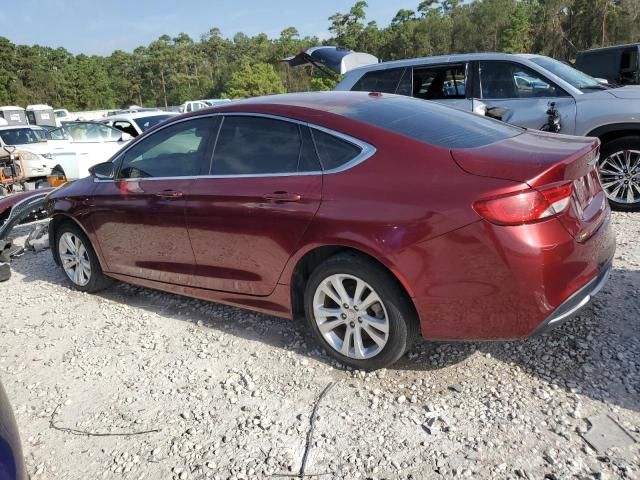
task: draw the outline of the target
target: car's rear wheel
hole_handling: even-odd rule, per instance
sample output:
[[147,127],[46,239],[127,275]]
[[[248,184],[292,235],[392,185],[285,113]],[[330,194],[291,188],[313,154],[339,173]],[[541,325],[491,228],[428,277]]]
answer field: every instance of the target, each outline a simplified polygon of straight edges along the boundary
[[603,144],[601,151],[601,157],[599,169],[601,184],[613,208],[620,210],[631,211],[640,210],[640,137],[632,136],[627,136]]
[[315,338],[331,355],[343,363],[362,370],[373,370],[385,367],[397,361],[415,341],[418,331],[418,323],[408,297],[398,282],[381,266],[361,256],[352,254],[339,254],[329,259],[314,270],[307,284],[305,295],[305,311],[308,324]]
[[103,273],[96,255],[90,242],[82,230],[74,224],[66,223],[56,229],[56,243],[57,253],[61,266],[67,277],[76,289],[90,293],[96,292],[108,286],[112,282]]

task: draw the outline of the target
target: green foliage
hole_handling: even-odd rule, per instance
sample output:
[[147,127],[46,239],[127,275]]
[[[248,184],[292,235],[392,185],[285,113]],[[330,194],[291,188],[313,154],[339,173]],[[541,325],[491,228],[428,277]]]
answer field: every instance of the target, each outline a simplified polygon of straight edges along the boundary
[[[196,41],[183,32],[174,38],[166,35],[131,52],[115,51],[108,57],[73,55],[63,48],[17,45],[0,36],[0,105],[46,103],[71,110],[125,107],[132,104],[151,106],[177,105],[189,100],[226,96],[243,97],[288,91],[329,90],[337,82],[313,68],[290,68],[279,60],[320,43],[316,37],[301,37],[294,25],[284,29],[278,38],[270,39],[264,34],[250,36],[239,32],[230,39],[223,37],[219,29],[213,27]],[[640,1],[631,0],[417,0],[415,9],[400,9],[387,27],[367,20],[367,2],[358,0],[345,13],[337,12],[328,19],[331,38],[322,43],[329,45],[337,45],[371,53],[385,60],[465,52],[494,51],[540,53],[563,59],[573,59],[576,51],[604,45],[640,42]]]
[[315,77],[311,78],[310,83],[310,91],[329,91],[333,89],[338,82],[338,79],[330,78],[325,76],[323,77]]
[[285,89],[279,77],[275,71],[272,65],[264,63],[253,64],[248,60],[244,60],[231,76],[225,87],[223,97],[235,99],[240,98],[247,98],[257,96],[284,93]]

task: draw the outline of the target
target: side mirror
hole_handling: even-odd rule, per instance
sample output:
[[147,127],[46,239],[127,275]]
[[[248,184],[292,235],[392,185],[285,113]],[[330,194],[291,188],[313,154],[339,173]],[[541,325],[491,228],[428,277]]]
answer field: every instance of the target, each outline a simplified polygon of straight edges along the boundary
[[115,168],[113,162],[105,162],[92,166],[89,170],[90,174],[95,178],[101,180],[109,180],[115,178]]
[[121,142],[125,142],[129,141],[133,138],[129,133],[123,132],[122,133],[118,141]]

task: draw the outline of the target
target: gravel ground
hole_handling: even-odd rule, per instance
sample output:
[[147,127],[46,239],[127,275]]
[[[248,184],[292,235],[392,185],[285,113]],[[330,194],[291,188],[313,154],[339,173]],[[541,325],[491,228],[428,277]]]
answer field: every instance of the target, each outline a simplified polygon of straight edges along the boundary
[[299,474],[314,405],[327,385],[333,385],[319,404],[305,472],[323,478],[449,478],[453,477],[533,479],[640,478],[640,444],[613,439],[613,447],[596,453],[581,436],[592,428],[589,418],[607,414],[638,441],[640,437],[640,215],[614,213],[618,245],[614,271],[604,291],[574,319],[546,336],[522,342],[458,344],[419,344],[393,368],[368,374],[343,368],[317,349],[302,325],[237,309],[119,284],[95,296],[70,290],[48,252],[28,253],[14,261],[12,279],[0,285],[5,308],[0,314],[0,375],[13,404],[22,435],[27,464],[33,479],[136,479],[265,478],[275,474]]

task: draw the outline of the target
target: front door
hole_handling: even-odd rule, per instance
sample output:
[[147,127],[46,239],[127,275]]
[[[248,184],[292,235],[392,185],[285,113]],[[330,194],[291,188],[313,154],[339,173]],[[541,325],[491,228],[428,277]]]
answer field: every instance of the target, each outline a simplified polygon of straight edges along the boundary
[[322,182],[321,170],[308,127],[284,120],[257,116],[227,115],[223,120],[217,140],[209,177],[197,179],[192,186],[187,206],[187,222],[196,262],[194,284],[202,288],[255,295],[268,295],[273,291],[281,274],[320,205]]
[[539,130],[547,123],[548,117],[547,112],[553,102],[560,115],[561,119],[561,133],[574,134],[575,130],[576,104],[574,98],[536,71],[518,63],[507,61],[484,61],[479,63],[479,88],[480,98],[474,98],[474,112],[479,105],[488,108],[499,108],[501,112],[501,119],[506,122],[517,126]]
[[210,164],[210,141],[215,130],[215,118],[209,117],[175,123],[158,131],[134,145],[123,153],[116,181],[98,181],[90,209],[90,219],[109,272],[169,283],[185,285],[189,283],[195,262],[185,222],[185,208],[190,198],[190,190],[196,177]]

